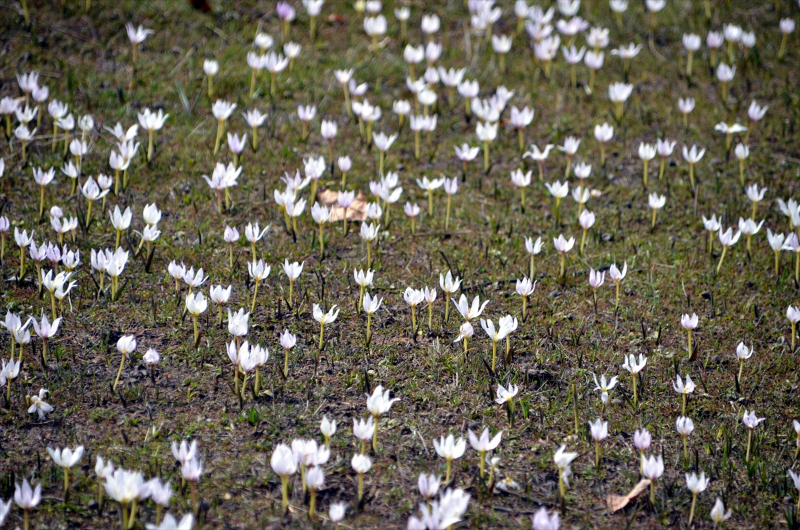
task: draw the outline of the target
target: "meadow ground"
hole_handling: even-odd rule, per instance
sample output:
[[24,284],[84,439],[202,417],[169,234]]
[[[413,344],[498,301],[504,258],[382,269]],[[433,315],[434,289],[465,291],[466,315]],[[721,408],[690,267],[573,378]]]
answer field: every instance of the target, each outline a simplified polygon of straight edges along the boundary
[[[274,2],[212,0],[207,14],[182,1],[95,0],[87,14],[81,1],[27,2],[33,24],[25,26],[16,0],[0,6],[0,96],[20,95],[14,74],[37,70],[44,85],[75,114],[95,117],[82,175],[112,174],[107,157],[116,142],[103,126],[131,126],[144,108],[163,109],[170,117],[156,136],[154,158],[146,162],[147,132],[129,170],[130,184],[120,196],[108,195],[105,208],[130,206],[135,218],[121,245],[131,251],[117,302],[99,291],[90,274],[90,250],[115,247],[115,232],[97,204],[94,223],[66,242],[82,253],[59,333],[51,342],[47,370],[38,361],[42,342],[34,335],[9,402],[0,411],[0,498],[9,499],[23,476],[43,485],[43,503],[32,513],[32,528],[118,528],[118,506],[107,499],[101,513],[96,504],[95,456],[180,486],[180,471],[169,450],[172,441],[197,439],[205,470],[197,487],[203,528],[311,528],[306,509],[297,480],[293,486],[291,516],[280,515],[281,483],[268,464],[275,445],[299,437],[318,439],[323,414],[339,422],[318,503],[322,512],[336,500],[349,504],[346,528],[403,528],[421,500],[416,485],[419,472],[445,473],[431,440],[450,433],[466,437],[467,429],[503,431],[498,474],[491,486],[478,479],[478,457],[471,447],[454,465],[454,484],[472,495],[462,528],[528,528],[538,507],[561,508],[552,454],[562,442],[577,453],[561,523],[567,528],[687,528],[691,493],[685,488],[685,471],[704,471],[712,483],[699,497],[694,527],[713,527],[708,514],[717,496],[734,512],[726,528],[794,528],[797,493],[786,471],[794,465],[799,382],[785,309],[798,301],[793,252],[783,252],[778,276],[765,232],[790,226],[775,201],[795,196],[800,171],[798,149],[798,48],[793,34],[784,60],[778,60],[780,17],[797,17],[797,4],[714,2],[707,22],[701,2],[669,1],[652,32],[644,5],[632,3],[619,26],[606,2],[585,2],[579,14],[592,25],[610,28],[611,43],[591,94],[582,62],[575,89],[560,51],[548,79],[535,60],[528,35],[516,36],[503,73],[495,56],[473,32],[463,3],[410,1],[409,42],[425,43],[418,24],[423,13],[438,12],[443,53],[437,64],[465,69],[487,98],[500,84],[516,92],[508,105],[533,107],[536,118],[524,131],[525,143],[562,145],[568,135],[583,139],[574,160],[593,165],[587,187],[603,192],[585,205],[598,217],[581,256],[575,247],[567,256],[565,280],[560,282],[553,237],[582,235],[576,201],[565,197],[558,224],[535,162],[523,157],[505,111],[484,173],[482,152],[467,168],[445,229],[445,193],[436,191],[432,218],[417,177],[463,177],[452,148],[465,142],[480,147],[462,97],[438,85],[438,125],[415,160],[413,133],[406,122],[386,159],[386,169],[397,172],[404,191],[374,245],[375,284],[370,291],[384,299],[367,349],[353,270],[367,265],[357,222],[344,238],[340,223],[327,226],[323,260],[307,205],[294,238],[272,196],[285,172],[302,171],[304,157],[328,155],[319,120],[337,121],[334,155],[352,157],[347,187],[370,196],[369,182],[377,179],[377,156],[345,113],[343,93],[332,71],[352,67],[356,81],[368,83],[367,99],[384,110],[374,129],[392,134],[400,129],[391,102],[410,98],[394,2],[383,5],[389,31],[376,54],[350,2],[326,1],[312,42],[302,4],[290,36],[303,47],[291,70],[279,73],[274,97],[264,70],[252,99],[246,57],[258,29],[280,38]],[[192,317],[183,314],[186,285],[178,295],[165,269],[172,259],[206,271],[209,285],[234,285],[230,308],[249,307],[253,291],[248,241],[235,245],[232,270],[222,229],[257,222],[271,228],[256,248],[273,272],[261,285],[247,340],[270,348],[259,395],[236,399],[226,344],[231,339],[213,304],[200,318],[200,346],[192,346]],[[57,167],[56,184],[47,187],[46,204],[85,218],[86,202],[60,170],[69,158],[51,151],[52,122],[46,113],[24,163],[19,142],[0,142],[6,168],[0,184],[2,214],[41,239],[57,241],[46,214],[41,218],[32,167]],[[230,208],[218,214],[215,195],[201,177],[232,158],[227,146],[213,154],[216,129],[202,67],[204,58],[220,61],[214,96],[238,104],[227,130],[250,133],[239,112],[256,107],[270,116],[259,132],[258,149],[246,148]],[[490,371],[491,343],[476,321],[466,360],[455,338],[461,321],[453,307],[447,323],[438,276],[449,269],[463,279],[461,293],[490,301],[483,316],[516,315],[520,326],[511,336],[512,360]],[[751,128],[744,180],[769,188],[755,218],[766,221],[747,254],[745,236],[728,251],[719,274],[714,273],[722,250],[716,235],[710,256],[700,215],[717,214],[727,228],[752,210],[739,182],[739,164],[714,125],[739,121]],[[695,55],[693,77],[686,76],[683,33],[706,34],[730,22],[756,34],[756,46],[746,54],[735,46],[737,70],[724,102],[705,43]],[[349,463],[358,446],[351,433],[352,417],[366,417],[365,395],[380,384],[400,399],[380,421],[379,442],[362,507],[356,509],[356,476]],[[18,282],[19,258],[11,231],[7,234],[0,295],[5,310],[37,317],[50,309],[49,296],[38,296],[35,270]],[[653,434],[653,454],[663,453],[666,471],[658,483],[654,508],[644,494],[621,511],[610,514],[605,496],[628,492],[639,481],[639,462],[631,435],[644,426]],[[660,181],[657,157],[651,164],[649,189],[644,191],[638,145],[658,138],[679,141]],[[524,320],[514,282],[529,272],[524,237],[541,237],[545,248],[536,258],[536,288]],[[61,492],[62,471],[51,462],[46,447],[86,446],[66,503]],[[682,402],[672,383],[678,373],[698,383],[686,409],[696,428],[688,440],[688,462],[675,426]],[[163,213],[151,268],[138,248],[143,206],[155,202]],[[417,335],[402,293],[407,288],[437,287],[430,329],[424,303]],[[628,265],[617,311],[609,277],[593,304],[588,271]],[[342,308],[320,353],[312,303]],[[496,384],[519,384],[514,426],[494,399]],[[47,387],[54,411],[43,421],[25,411],[25,396]],[[608,85],[626,79],[635,87],[618,122],[608,98]],[[588,424],[601,414],[610,424],[598,470]],[[124,26],[128,21],[155,30],[140,47],[135,70]],[[621,368],[624,354],[647,355],[634,407],[631,375]],[[288,283],[279,266],[284,259],[306,263],[294,289],[296,303],[287,308]],[[139,345],[112,392],[120,358],[115,343],[131,333]],[[680,315],[695,312],[701,317],[693,338],[698,358],[690,362]],[[534,171],[524,211],[509,175],[516,168]],[[603,168],[593,127],[606,121],[616,130]],[[692,191],[682,145],[708,149],[695,169],[699,187]],[[627,73],[609,50],[631,42],[644,45]],[[284,381],[279,335],[286,328],[299,337]],[[566,157],[554,150],[544,165],[544,182],[564,179]],[[750,462],[745,461],[747,435],[741,413],[752,409],[767,420],[754,430]],[[755,349],[738,386],[735,348],[741,340]],[[620,377],[604,408],[592,374]],[[308,140],[302,140],[297,105],[317,105]],[[517,19],[506,1],[493,33],[514,34]],[[414,235],[401,209],[407,199],[423,209]],[[169,511],[178,515],[191,510],[189,489],[176,492]],[[654,191],[667,197],[653,230],[647,194]],[[676,100],[689,95],[697,100],[685,128]],[[151,346],[162,354],[153,378],[141,357]],[[770,108],[755,126],[746,113],[753,99]],[[319,185],[338,191],[342,173],[328,168]],[[140,524],[155,520],[155,507],[149,502],[140,508]],[[22,511],[14,509],[7,527],[22,526]],[[0,350],[8,356],[11,337],[1,333]]]

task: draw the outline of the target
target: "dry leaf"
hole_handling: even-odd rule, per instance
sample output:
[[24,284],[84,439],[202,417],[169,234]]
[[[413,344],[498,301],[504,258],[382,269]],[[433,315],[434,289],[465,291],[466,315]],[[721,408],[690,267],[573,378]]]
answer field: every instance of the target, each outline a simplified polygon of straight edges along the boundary
[[[344,216],[344,209],[337,203],[338,192],[326,189],[320,189],[317,194],[317,201],[331,210],[329,222],[333,222],[342,221]],[[364,221],[366,217],[367,204],[363,192],[359,191],[351,206],[347,210],[347,217],[348,221]]]
[[641,479],[627,495],[621,496],[610,494],[607,497],[607,503],[611,512],[615,512],[627,506],[634,498],[647,489],[651,482],[649,479]]

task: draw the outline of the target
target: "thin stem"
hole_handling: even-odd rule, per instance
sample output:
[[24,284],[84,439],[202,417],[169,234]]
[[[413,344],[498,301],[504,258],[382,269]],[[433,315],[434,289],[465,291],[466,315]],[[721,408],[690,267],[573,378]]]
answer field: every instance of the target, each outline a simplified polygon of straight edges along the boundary
[[126,354],[123,353],[122,356],[120,366],[113,387],[113,391],[116,391],[117,386],[124,366]]

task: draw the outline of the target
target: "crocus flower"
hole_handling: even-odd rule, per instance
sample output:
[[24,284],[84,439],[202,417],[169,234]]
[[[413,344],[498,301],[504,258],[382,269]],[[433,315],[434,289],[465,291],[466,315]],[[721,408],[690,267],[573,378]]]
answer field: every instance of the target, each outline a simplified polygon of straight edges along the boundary
[[[681,380],[680,375],[676,375],[676,380],[673,384],[673,387],[676,392],[682,395],[682,415],[686,415],[686,410],[687,396],[695,390],[695,385],[688,374],[686,377],[685,383]],[[694,328],[686,328],[690,330]],[[686,318],[688,315],[684,315]],[[696,318],[696,315],[692,316]]]
[[591,435],[595,442],[595,466],[598,470],[600,466],[600,442],[608,437],[608,422],[604,422],[600,417],[594,422],[589,422]]
[[363,476],[372,468],[372,462],[370,458],[364,454],[356,453],[351,460],[351,465],[353,469],[358,475],[358,501],[361,502],[363,498],[363,492],[364,488],[363,483]]
[[132,335],[126,335],[119,338],[116,345],[117,349],[121,355],[121,361],[117,376],[112,390],[115,391],[123,369],[126,357],[131,353],[136,350],[137,344],[135,337]]
[[619,296],[620,284],[624,279],[627,273],[627,262],[625,262],[622,271],[620,271],[615,263],[612,264],[609,269],[609,275],[611,279],[615,282],[615,288],[616,292],[615,299],[615,308],[619,308]]
[[517,385],[509,385],[508,388],[498,384],[495,394],[495,402],[500,405],[506,405],[509,419],[509,424],[512,428],[514,424],[514,398],[518,393],[519,390]]
[[559,513],[554,511],[552,515],[548,515],[547,508],[543,506],[535,514],[532,519],[533,530],[559,530],[560,524]]
[[291,449],[286,444],[280,443],[273,451],[270,462],[272,468],[275,473],[280,476],[282,484],[282,510],[284,514],[288,509],[289,498],[288,495],[288,478],[297,471],[297,461]]
[[657,458],[651,456],[644,461],[644,476],[651,481],[650,484],[650,501],[653,506],[655,503],[655,489],[657,481],[663,474],[664,468],[663,458],[660,454]]
[[84,454],[84,446],[79,446],[74,450],[69,448],[59,449],[53,449],[47,446],[47,451],[56,465],[62,468],[64,475],[64,495],[66,500],[69,486],[69,469],[77,464]]
[[374,419],[374,427],[372,435],[372,443],[373,451],[377,452],[377,434],[380,417],[389,411],[394,402],[399,401],[399,398],[390,399],[390,390],[384,391],[382,386],[378,385],[374,390],[372,395],[367,395],[367,408]]
[[533,294],[536,284],[536,282],[532,282],[529,278],[523,278],[516,281],[516,293],[522,297],[522,316],[523,322],[526,317],[527,301],[531,294]]
[[35,332],[42,340],[42,360],[45,367],[47,363],[47,347],[48,339],[52,338],[57,332],[62,319],[61,317],[54,319],[52,323],[48,321],[47,316],[43,314],[40,323],[33,319],[31,319]]
[[24,512],[24,529],[28,530],[29,526],[29,514],[30,510],[38,506],[41,501],[41,484],[37,484],[36,488],[32,489],[26,478],[21,485],[15,483],[14,501]]
[[163,113],[163,110],[159,109],[157,113],[151,112],[149,108],[145,108],[143,112],[138,114],[138,120],[143,129],[148,130],[148,149],[147,160],[152,161],[154,150],[154,136],[156,131],[162,129],[169,115]]
[[557,451],[553,455],[554,462],[558,470],[559,478],[559,494],[562,499],[564,499],[566,494],[566,488],[569,486],[568,479],[571,474],[571,463],[578,457],[578,453],[570,452],[566,452],[566,445],[561,445]]
[[795,346],[796,329],[797,323],[800,319],[800,309],[794,306],[790,305],[786,311],[786,318],[790,321],[791,325],[791,351],[794,352]]
[[565,259],[566,253],[574,247],[575,240],[572,236],[568,240],[564,238],[563,234],[560,234],[559,237],[553,240],[555,249],[560,253],[560,262],[559,277],[563,283],[565,276]]
[[540,253],[543,247],[543,243],[541,237],[538,237],[534,242],[533,238],[525,237],[525,247],[530,256],[529,270],[529,274],[530,278],[534,278],[535,266],[534,259],[536,255]]
[[647,362],[647,357],[645,357],[640,353],[637,363],[636,358],[633,353],[628,356],[624,356],[624,361],[622,368],[630,372],[632,377],[632,382],[634,397],[634,407],[636,407],[638,402],[637,387],[638,374],[643,370]]
[[749,463],[749,458],[751,447],[751,441],[753,429],[767,418],[758,418],[755,413],[755,409],[749,412],[745,409],[742,419],[742,422],[748,430],[748,436],[746,456],[745,460]]
[[490,143],[496,139],[498,123],[486,123],[478,122],[476,129],[476,134],[479,140],[483,143],[484,159],[484,171],[488,173],[489,167],[489,149]]
[[484,475],[485,465],[485,458],[486,453],[494,450],[500,443],[502,435],[502,431],[499,431],[495,436],[490,439],[489,436],[489,429],[485,427],[479,439],[472,430],[468,430],[468,434],[469,442],[473,449],[479,453],[479,459],[480,463],[479,472],[481,479]]
[[637,429],[634,434],[633,438],[634,444],[640,454],[641,470],[642,475],[644,475],[644,467],[645,457],[644,452],[650,447],[651,441],[651,436],[648,430],[643,428],[642,430]]
[[196,293],[188,292],[186,299],[186,308],[188,313],[191,314],[193,320],[194,336],[194,345],[198,345],[199,338],[198,319],[199,315],[206,311],[208,305],[208,301],[201,292]]
[[614,131],[613,127],[607,123],[603,123],[602,125],[595,125],[594,132],[594,136],[600,145],[600,154],[601,158],[600,165],[605,167],[605,146],[613,137]]
[[595,314],[597,311],[597,289],[603,285],[605,277],[605,272],[599,272],[590,267],[589,282],[590,286],[593,292],[593,301],[595,309]]
[[622,83],[612,83],[609,87],[609,99],[614,105],[614,109],[615,117],[618,123],[621,121],[624,111],[624,103],[630,96],[633,89],[633,85]]
[[648,197],[648,205],[652,212],[651,227],[651,231],[654,230],[656,222],[657,211],[665,206],[666,201],[666,197],[662,195],[660,196],[656,193],[650,193]]
[[544,151],[540,151],[536,145],[531,144],[531,151],[525,152],[522,156],[522,158],[533,158],[539,166],[539,182],[544,181],[544,162],[550,154],[550,151],[556,146],[548,144],[545,146]]
[[710,519],[714,522],[715,526],[725,521],[731,517],[732,513],[731,508],[725,511],[725,507],[721,499],[717,498],[713,507],[710,513]]
[[569,191],[569,185],[566,181],[562,184],[559,180],[552,183],[546,183],[545,186],[555,200],[555,204],[553,209],[556,225],[560,224],[560,210],[561,200],[566,197]]
[[734,235],[730,226],[725,232],[721,227],[718,232],[720,242],[723,246],[723,248],[718,265],[716,269],[716,273],[719,274],[722,264],[728,248],[738,242],[741,235],[741,231],[737,231]]
[[288,371],[289,355],[291,350],[296,346],[297,340],[297,336],[291,333],[286,329],[280,336],[280,344],[284,351],[284,364],[283,373],[284,377],[288,377]]
[[321,307],[317,304],[313,304],[313,319],[320,323],[320,331],[319,348],[321,351],[323,344],[324,326],[335,321],[339,313],[337,305],[333,305],[327,313],[323,313]]
[[132,62],[135,66],[137,62],[138,45],[146,39],[150,35],[155,33],[154,30],[146,29],[141,25],[134,27],[132,23],[127,23],[125,27],[127,35],[132,45]]
[[693,421],[689,418],[684,416],[679,416],[676,421],[676,429],[681,436],[683,441],[684,457],[684,461],[688,463],[687,437],[692,433],[694,429],[694,425]]

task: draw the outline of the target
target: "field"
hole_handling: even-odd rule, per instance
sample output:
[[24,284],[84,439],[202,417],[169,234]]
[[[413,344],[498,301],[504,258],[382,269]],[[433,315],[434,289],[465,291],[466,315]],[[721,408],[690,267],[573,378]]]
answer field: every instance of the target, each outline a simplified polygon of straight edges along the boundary
[[[778,21],[798,17],[795,3],[710,2],[670,1],[654,15],[639,1],[617,17],[606,2],[584,2],[577,13],[592,27],[609,28],[603,64],[592,76],[582,58],[572,71],[559,46],[551,65],[536,55],[528,31],[519,31],[515,6],[506,0],[490,34],[513,36],[512,49],[501,58],[462,2],[408,2],[407,43],[426,45],[422,16],[437,13],[442,25],[429,38],[443,47],[435,66],[465,70],[464,80],[476,80],[486,101],[502,86],[514,93],[496,119],[479,120],[480,105],[439,81],[429,85],[435,104],[415,105],[395,1],[381,6],[388,27],[371,38],[354,3],[328,0],[313,24],[299,1],[288,38],[302,50],[273,80],[265,68],[253,75],[247,57],[259,32],[275,39],[268,52],[283,53],[281,21],[274,2],[210,0],[209,13],[184,1],[106,2],[27,0],[28,25],[18,0],[0,6],[0,98],[25,96],[17,77],[33,70],[49,91],[34,138],[22,143],[13,112],[1,144],[0,217],[6,217],[0,300],[20,320],[62,317],[43,359],[43,342],[30,323],[19,375],[5,381],[0,412],[0,500],[9,500],[23,479],[42,486],[42,500],[30,513],[30,528],[119,528],[122,506],[107,494],[99,505],[95,458],[172,483],[171,514],[195,513],[194,528],[330,528],[329,505],[347,503],[344,528],[403,528],[420,513],[419,473],[446,474],[432,443],[442,436],[503,432],[484,477],[473,447],[453,462],[450,485],[469,494],[469,505],[453,528],[532,528],[531,517],[542,507],[559,514],[564,528],[716,528],[709,514],[718,497],[732,513],[725,528],[797,528],[798,492],[788,470],[795,470],[799,383],[788,307],[797,303],[799,248],[773,252],[766,231],[788,235],[800,229],[777,203],[796,196],[800,165],[797,33],[782,34]],[[322,442],[322,416],[338,421],[312,520],[299,472],[291,476],[288,513],[283,513],[281,479],[269,462],[278,444],[301,438]],[[53,205],[79,222],[62,240],[81,257],[69,280],[77,284],[62,300],[54,300],[37,273],[55,268],[47,257],[38,265],[15,241],[14,230],[34,232],[35,247],[60,240],[51,223]],[[80,190],[90,175],[116,177],[108,158],[120,148],[108,128],[133,126],[146,108],[169,116],[153,134],[152,155],[142,126],[121,188],[91,202]],[[646,455],[663,456],[664,474],[630,504],[612,513],[606,497],[627,494],[642,478],[633,432],[646,427],[653,437]],[[311,205],[338,198],[343,179],[337,160],[347,154],[352,161],[344,187],[357,195],[348,221],[324,222],[324,253]],[[86,154],[73,156],[47,108],[53,98],[67,104],[75,120],[91,114]],[[296,191],[305,208],[291,221],[274,199],[310,157],[324,157],[322,177]],[[368,418],[367,397],[380,385],[398,400],[379,418],[376,451],[353,436],[353,418]],[[348,115],[344,91],[333,71],[349,69],[367,93],[347,97],[382,109],[374,124]],[[226,350],[235,339],[269,349],[269,359],[243,382]],[[396,175],[403,194],[376,219],[362,221],[380,178],[380,166]],[[203,473],[188,486],[169,446],[195,439]],[[488,302],[467,342],[456,341],[463,319],[454,305],[461,295]],[[130,254],[117,281],[91,267],[91,252],[120,248]],[[727,248],[702,222],[713,214],[735,234],[749,217],[764,226]],[[729,40],[711,51],[705,37],[730,23],[756,35],[752,48]],[[408,100],[412,114],[437,114],[433,132],[420,131],[418,157],[409,115],[400,120],[392,104]],[[46,448],[85,447],[64,494],[64,470],[53,462]],[[384,301],[368,321],[353,272],[369,268],[375,275],[368,292]],[[227,305],[212,302],[193,320],[186,297],[232,285]],[[207,183],[217,163],[241,165],[237,184],[219,193]],[[495,348],[480,323],[515,316],[519,326]],[[523,305],[516,282],[532,272],[526,237],[543,241],[533,266],[535,289]],[[553,456],[562,444],[577,454],[564,496]],[[676,140],[673,153],[650,159],[645,184],[640,145]],[[360,503],[351,457],[363,450],[372,460]],[[209,276],[193,289],[167,273],[171,261]],[[161,213],[157,240],[143,244],[144,208],[153,203]],[[132,528],[156,523],[161,514],[152,500],[140,500]],[[694,471],[711,479],[693,510],[685,475]],[[569,136],[581,140],[574,157],[555,147],[541,165],[525,152],[566,144]],[[229,332],[228,311],[251,312],[248,332],[237,339]],[[226,133],[248,134],[244,150],[235,159],[224,134],[215,153],[219,124]],[[436,288],[436,301],[409,306],[407,288]],[[439,277],[449,271],[462,280],[447,308]],[[312,305],[341,311],[321,336]],[[252,148],[253,130],[241,114],[256,109],[268,115]],[[618,106],[608,98],[612,83],[629,83],[633,92]],[[399,135],[382,158],[369,131]],[[128,22],[154,31],[134,48],[124,27]],[[42,387],[53,410],[43,416],[27,412]],[[511,107],[534,109],[533,121],[517,131]],[[423,178],[456,180],[430,196],[417,182]],[[619,378],[604,404],[594,382],[602,376]],[[628,355],[647,357],[646,367],[635,376],[622,367]],[[211,113],[217,99],[237,104],[224,123]],[[701,37],[688,75],[684,34]],[[511,405],[496,403],[498,385],[519,387]],[[258,284],[252,278],[253,254],[272,269]],[[481,151],[463,165],[453,151],[465,142]],[[511,173],[532,172],[523,203]],[[589,421],[608,421],[608,437],[596,444]],[[0,328],[0,359],[8,359],[15,339]],[[130,225],[115,230],[111,211],[131,209]],[[303,271],[290,287],[283,261],[303,263]],[[55,168],[55,180],[43,187],[33,179],[37,169]],[[569,182],[569,193],[557,203],[546,183]],[[684,439],[675,428],[679,416],[692,418],[695,430]],[[633,42],[642,49],[626,61],[610,52]],[[587,28],[560,43],[590,48]],[[689,376],[696,386],[684,401],[673,385]],[[4,527],[23,527],[23,509],[13,506]],[[691,168],[681,151],[694,145],[706,152]],[[767,190],[756,204],[749,199],[740,180]],[[249,222],[268,231],[252,246],[245,234]],[[601,148],[594,129],[607,122],[614,134]],[[136,349],[124,360],[117,341],[133,335]],[[211,97],[203,61],[218,61]],[[716,61],[736,67],[731,81],[721,83]],[[329,143],[321,134],[322,120],[335,122],[338,132]],[[497,123],[496,139],[479,140],[485,121]],[[628,271],[618,288],[609,274],[612,263]],[[742,416],[752,410],[766,420],[749,430]],[[562,233],[575,246],[561,255],[553,243]],[[737,122],[748,130],[727,135],[714,127]],[[365,243],[363,221],[378,228],[374,241]],[[585,209],[597,218],[586,231],[578,221]],[[687,333],[681,316],[698,315],[697,328]],[[695,98],[694,110],[684,116],[677,100]],[[66,173],[70,162],[79,167],[78,190]],[[281,333],[296,334],[296,347],[283,349]],[[769,109],[757,121],[749,110],[753,101]],[[740,363],[736,351],[742,341],[754,354]],[[651,208],[653,192],[666,200],[655,216]],[[413,222],[403,210],[407,201],[420,207]],[[606,276],[594,291],[589,278],[596,269]],[[572,199],[575,186],[589,194],[584,205]],[[224,240],[225,226],[239,229],[235,243]],[[306,126],[299,105],[317,107]],[[150,366],[144,356],[152,347],[161,358]],[[425,58],[415,66],[415,77],[425,74]],[[554,2],[555,21],[568,19]],[[76,124],[69,140],[83,136]]]

